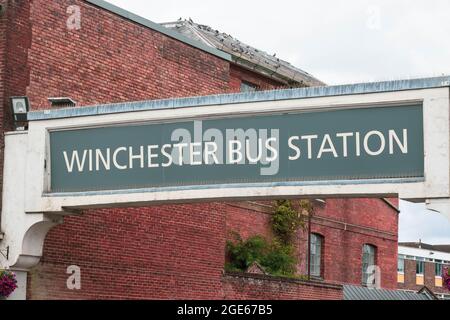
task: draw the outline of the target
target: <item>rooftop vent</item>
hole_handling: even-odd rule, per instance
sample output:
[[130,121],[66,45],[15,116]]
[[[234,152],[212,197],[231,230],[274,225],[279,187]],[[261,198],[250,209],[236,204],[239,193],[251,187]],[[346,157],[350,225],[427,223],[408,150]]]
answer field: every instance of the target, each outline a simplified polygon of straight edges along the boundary
[[52,107],[59,108],[65,108],[74,107],[76,106],[76,102],[72,99],[68,97],[51,97],[53,98],[48,98],[48,100],[51,104]]

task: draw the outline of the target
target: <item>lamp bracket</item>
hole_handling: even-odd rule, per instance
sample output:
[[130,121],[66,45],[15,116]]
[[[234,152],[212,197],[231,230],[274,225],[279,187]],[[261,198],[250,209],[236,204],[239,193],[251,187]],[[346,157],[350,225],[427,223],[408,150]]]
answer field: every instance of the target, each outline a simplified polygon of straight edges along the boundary
[[6,260],[9,260],[9,251],[10,247],[8,246],[7,245],[6,249],[0,249],[0,253],[4,258],[5,256]]

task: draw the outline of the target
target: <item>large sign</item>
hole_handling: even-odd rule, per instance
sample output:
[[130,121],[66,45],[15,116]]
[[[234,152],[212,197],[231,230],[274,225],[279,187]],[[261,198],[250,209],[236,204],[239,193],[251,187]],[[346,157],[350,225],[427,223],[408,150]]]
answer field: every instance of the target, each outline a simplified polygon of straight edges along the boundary
[[[450,77],[433,78],[349,85],[145,101],[34,111],[28,113],[28,130],[5,133],[3,181],[2,230],[5,234],[4,247],[10,246],[9,256],[16,268],[29,269],[40,260],[46,233],[65,216],[79,214],[88,209],[144,206],[180,203],[282,199],[346,197],[398,197],[405,200],[426,202],[427,208],[450,215]],[[0,265],[11,266],[0,255]]]
[[303,182],[313,184],[363,179],[372,181],[400,178],[424,178],[424,152],[423,107],[420,102],[397,106],[367,106],[363,108],[344,108],[315,112],[298,112],[279,114],[240,116],[154,123],[137,123],[50,131],[50,191],[56,193],[154,188],[161,187],[276,182]]

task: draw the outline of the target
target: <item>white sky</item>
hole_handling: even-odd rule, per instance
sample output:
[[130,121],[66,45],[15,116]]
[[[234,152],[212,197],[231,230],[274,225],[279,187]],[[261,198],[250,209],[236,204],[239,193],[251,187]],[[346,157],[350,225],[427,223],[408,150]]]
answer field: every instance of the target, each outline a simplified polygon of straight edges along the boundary
[[[174,21],[180,18],[192,18],[195,22],[208,25],[213,28],[229,34],[248,44],[273,54],[312,74],[328,84],[338,84],[450,74],[450,0],[444,0],[295,0],[231,0],[223,1],[191,0],[187,1],[175,0],[154,1],[136,0],[107,0],[111,3],[156,22]],[[424,242],[437,243],[450,243],[450,221],[441,215],[424,210],[423,206],[402,203],[402,212],[400,216],[400,241],[417,241],[420,237]]]
[[231,0],[223,1],[191,0],[187,1],[175,0],[153,1],[137,0],[107,0],[119,6],[156,22],[174,21],[181,17],[191,18],[196,22],[209,25],[213,28],[232,35],[242,41],[270,53],[276,53],[279,57],[312,74],[328,84],[334,84],[446,74],[450,74],[450,0],[444,0],[288,0]]

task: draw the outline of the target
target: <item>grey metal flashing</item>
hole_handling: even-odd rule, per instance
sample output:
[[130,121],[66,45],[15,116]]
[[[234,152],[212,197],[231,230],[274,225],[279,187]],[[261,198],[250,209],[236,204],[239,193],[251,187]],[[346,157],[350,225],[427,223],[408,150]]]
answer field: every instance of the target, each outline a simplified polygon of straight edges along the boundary
[[399,208],[398,208],[393,204],[386,198],[384,198],[380,199],[384,202],[390,207],[398,213],[400,213],[401,212]]
[[144,101],[88,106],[84,107],[55,109],[47,110],[33,111],[28,113],[28,121],[34,121],[99,115],[114,114],[127,112],[172,109],[217,105],[284,100],[314,98],[335,96],[377,93],[399,91],[424,89],[450,87],[450,76],[437,77],[407,80],[401,80],[381,82],[331,86],[302,88],[255,92],[192,97]]
[[242,58],[233,56],[232,61],[237,65],[245,69],[252,71],[257,72],[267,77],[275,80],[285,84],[286,85],[290,85],[288,84],[294,80],[292,79],[284,76],[278,73],[266,68],[263,66],[253,63]]
[[218,189],[227,189],[264,188],[287,187],[323,186],[338,185],[356,185],[398,183],[411,183],[424,182],[423,178],[398,178],[394,179],[381,179],[365,180],[317,181],[284,182],[254,183],[240,183],[226,184],[210,185],[181,186],[153,188],[131,189],[121,190],[99,191],[73,192],[66,192],[60,193],[56,192],[52,193],[47,193],[42,196],[46,197],[80,197],[106,195],[127,194],[148,193],[167,192],[171,192],[191,190],[205,190],[213,188]]
[[216,49],[212,47],[207,46],[200,42],[191,39],[176,32],[151,21],[128,11],[121,8],[110,3],[102,0],[84,0],[91,4],[113,13],[131,21],[146,27],[163,34],[169,37],[187,44],[191,46],[228,61],[231,61],[231,55],[222,51]]

